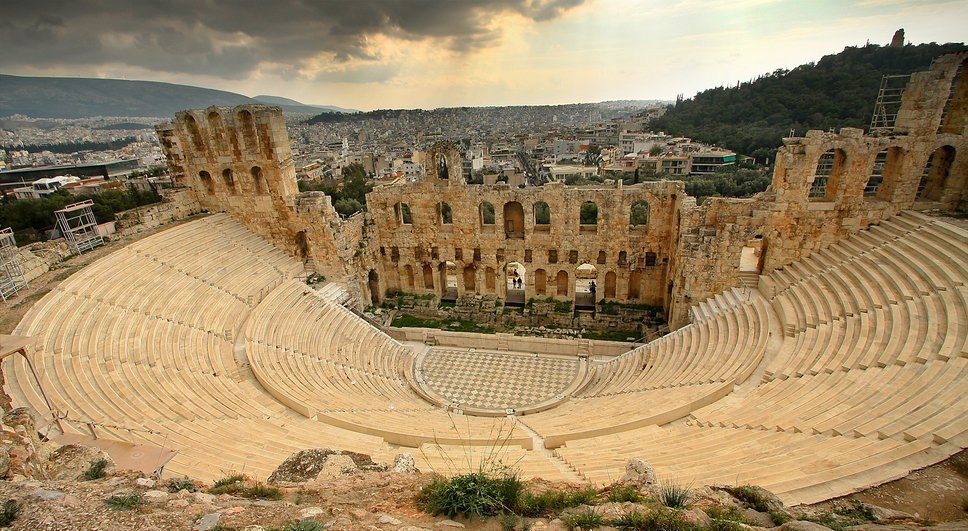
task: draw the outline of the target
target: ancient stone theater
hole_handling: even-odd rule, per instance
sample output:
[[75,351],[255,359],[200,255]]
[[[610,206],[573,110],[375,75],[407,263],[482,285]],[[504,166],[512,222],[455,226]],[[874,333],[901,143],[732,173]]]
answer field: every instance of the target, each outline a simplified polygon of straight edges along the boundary
[[[301,449],[323,447],[357,451],[388,462],[397,453],[412,453],[423,471],[470,467],[495,449],[524,476],[602,484],[620,478],[628,458],[647,459],[660,477],[686,484],[747,483],[765,486],[789,504],[816,502],[904,476],[915,469],[941,461],[968,446],[968,232],[963,221],[942,214],[964,210],[968,196],[968,82],[963,71],[968,54],[939,56],[929,70],[911,75],[891,124],[866,131],[850,128],[783,139],[770,189],[749,199],[708,198],[700,206],[679,181],[572,186],[557,183],[518,187],[465,183],[455,145],[440,142],[426,153],[426,179],[376,188],[367,196],[367,211],[342,220],[322,192],[299,193],[282,110],[257,105],[184,111],[158,129],[181,200],[201,214],[118,249],[64,280],[29,311],[14,333],[36,338],[31,367],[18,355],[3,361],[13,405],[28,405],[52,422],[51,433],[158,446],[177,451],[164,473],[208,480],[238,469],[263,480],[284,458]],[[444,302],[486,297],[510,305],[535,299],[583,304],[594,281],[591,305],[598,299],[660,308],[670,332],[644,344],[388,328],[360,312],[401,291]]]

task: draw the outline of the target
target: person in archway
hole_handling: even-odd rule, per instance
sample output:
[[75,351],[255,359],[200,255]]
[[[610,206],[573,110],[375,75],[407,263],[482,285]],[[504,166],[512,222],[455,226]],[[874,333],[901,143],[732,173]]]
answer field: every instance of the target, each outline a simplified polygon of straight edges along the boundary
[[596,293],[596,285],[594,281],[589,282],[589,291],[592,295],[594,299],[594,297]]

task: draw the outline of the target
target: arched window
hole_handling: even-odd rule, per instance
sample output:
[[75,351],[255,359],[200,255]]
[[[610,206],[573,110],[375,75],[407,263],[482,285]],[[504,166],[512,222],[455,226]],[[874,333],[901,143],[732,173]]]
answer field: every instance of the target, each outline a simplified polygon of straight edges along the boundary
[[215,195],[215,188],[214,181],[211,176],[208,172],[203,170],[199,172],[199,178],[203,187],[204,187],[207,194],[211,195]]
[[463,273],[464,290],[471,293],[476,292],[476,268],[472,265],[464,266]]
[[838,179],[843,172],[846,165],[846,155],[844,151],[840,149],[830,149],[820,156],[816,168],[813,181],[810,188],[808,198],[818,200],[831,200],[836,187]]
[[556,295],[560,297],[563,296],[567,296],[569,292],[568,287],[568,272],[562,270],[557,273],[556,282]]
[[194,149],[198,151],[201,151],[205,149],[204,143],[197,123],[195,119],[191,114],[187,114],[185,120],[186,126],[190,135]]
[[598,221],[598,209],[596,203],[591,201],[587,201],[582,204],[580,211],[580,225],[597,225]]
[[433,269],[429,264],[424,264],[422,270],[423,276],[423,280],[424,288],[428,290],[434,290]]
[[507,202],[503,208],[503,218],[504,220],[506,239],[523,239],[524,235],[523,206],[518,202]]
[[236,189],[234,176],[232,170],[229,168],[224,169],[222,174],[224,183],[227,190],[233,195],[237,194],[237,189]]
[[939,129],[939,133],[943,133],[962,134],[968,119],[968,79],[965,78],[968,65],[968,59],[961,63],[956,72],[956,76],[953,80],[946,103],[943,109],[941,124]]
[[410,208],[408,204],[404,203],[396,203],[394,206],[395,215],[399,225],[412,225],[412,216]]
[[647,225],[649,218],[649,205],[647,201],[641,200],[632,204],[630,211],[630,223],[632,226]]
[[445,156],[443,154],[439,154],[437,160],[437,175],[439,179],[443,179],[445,180],[449,179],[449,172],[448,163]]
[[262,195],[267,193],[267,189],[265,181],[263,177],[261,168],[258,166],[253,166],[250,171],[252,176],[253,186],[256,194]]
[[631,272],[629,276],[628,287],[628,294],[627,298],[631,300],[639,299],[640,286],[641,282],[641,276],[640,272],[636,270]]
[[453,224],[453,215],[452,210],[449,204],[445,202],[441,202],[439,205],[439,219],[441,224]]
[[919,183],[917,193],[917,199],[921,200],[936,201],[940,201],[945,185],[950,173],[951,165],[955,156],[955,149],[951,146],[946,145],[939,148],[933,152],[926,165]]
[[614,299],[616,295],[616,275],[613,271],[608,271],[605,276],[604,298],[609,299]]
[[534,213],[534,217],[535,231],[542,232],[546,232],[550,230],[550,207],[545,201],[539,201],[534,203],[533,207]]
[[487,201],[481,203],[480,207],[481,225],[495,225],[495,210],[494,205]]
[[238,115],[238,121],[240,122],[242,131],[243,142],[246,148],[250,150],[256,150],[258,147],[258,139],[252,115],[250,111],[246,110],[241,110]]
[[404,277],[406,284],[405,284],[408,289],[414,289],[415,285],[414,273],[412,266],[408,264],[404,266]]
[[208,114],[208,121],[212,136],[220,150],[226,150],[224,124],[221,115],[214,111],[213,111]]

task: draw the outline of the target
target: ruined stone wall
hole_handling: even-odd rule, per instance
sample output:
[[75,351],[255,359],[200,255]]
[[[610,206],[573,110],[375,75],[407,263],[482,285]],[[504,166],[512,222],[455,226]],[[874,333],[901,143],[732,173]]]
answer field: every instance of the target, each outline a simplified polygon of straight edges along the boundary
[[161,190],[162,202],[157,204],[145,206],[123,212],[117,222],[119,237],[125,237],[136,235],[146,231],[152,230],[174,221],[183,219],[201,213],[201,207],[190,189],[183,188],[171,190]]
[[[576,269],[583,264],[594,266],[597,297],[623,301],[638,301],[661,306],[665,303],[669,258],[673,251],[675,204],[685,194],[682,182],[656,182],[627,186],[567,187],[556,182],[540,187],[514,188],[504,185],[469,185],[429,177],[425,181],[375,190],[366,197],[379,249],[375,266],[380,278],[380,290],[443,294],[446,281],[442,271],[448,261],[455,265],[458,296],[476,293],[506,296],[505,267],[514,261],[524,266],[525,299],[552,297],[563,300],[575,297]],[[634,226],[629,222],[632,205],[643,200],[648,208],[648,223]],[[592,201],[599,211],[596,224],[580,224],[582,204]],[[547,203],[551,215],[549,224],[536,224],[535,209],[538,202]],[[494,207],[494,224],[485,223],[485,203]],[[448,206],[451,212],[449,224],[443,217]],[[406,223],[404,210],[409,210],[410,222]]]
[[968,54],[954,54],[937,59],[931,70],[913,75],[905,90],[895,129],[872,137],[859,129],[845,128],[837,132],[808,131],[804,137],[786,139],[777,154],[772,189],[751,200],[712,199],[697,207],[688,200],[682,204],[678,246],[672,257],[673,289],[669,322],[674,328],[687,323],[689,306],[739,283],[742,248],[755,246],[759,257],[758,272],[768,273],[845,238],[851,232],[859,230],[908,208],[952,210],[964,209],[968,196],[968,145],[965,116],[968,100],[964,95],[964,64]]
[[234,108],[220,107],[178,112],[174,122],[157,126],[159,138],[165,150],[175,185],[190,187],[201,207],[210,211],[227,212],[246,226],[327,276],[343,277],[347,272],[336,251],[339,219],[327,198],[309,198],[300,201],[286,125],[280,108],[257,105],[242,105]]

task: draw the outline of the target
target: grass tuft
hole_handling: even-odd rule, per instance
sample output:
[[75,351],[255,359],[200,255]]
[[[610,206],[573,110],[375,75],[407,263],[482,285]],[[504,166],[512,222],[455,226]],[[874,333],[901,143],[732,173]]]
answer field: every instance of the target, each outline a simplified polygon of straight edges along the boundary
[[609,502],[628,502],[637,503],[643,500],[642,494],[632,485],[626,485],[622,486],[616,487],[609,492],[608,496]]
[[287,524],[283,529],[283,531],[322,531],[326,529],[324,525],[317,520],[310,518],[306,518],[301,520]]
[[462,474],[447,478],[437,475],[420,493],[417,500],[423,510],[434,515],[444,514],[451,518],[461,515],[470,519],[494,516],[502,512],[513,512],[524,489],[523,485],[517,475],[511,473],[495,476],[482,472]]
[[4,502],[0,508],[0,527],[6,527],[12,524],[18,516],[24,504],[22,504],[13,499],[9,499]]
[[760,490],[750,485],[738,485],[740,486],[728,487],[725,490],[733,496],[753,509],[759,512],[770,512],[777,509],[772,502],[763,495]]
[[689,507],[691,503],[691,489],[674,482],[664,483],[659,485],[659,493],[658,491],[659,501],[665,506],[674,509],[684,509]]
[[571,529],[579,528],[583,530],[588,530],[603,526],[605,523],[605,518],[600,514],[591,509],[588,509],[583,511],[566,516],[563,520],[567,526]]
[[111,497],[106,500],[106,504],[113,509],[118,510],[132,510],[143,503],[143,499],[140,493],[124,495],[116,495]]
[[89,468],[83,473],[83,479],[89,481],[103,478],[106,475],[105,470],[108,464],[107,459],[98,459],[97,461],[93,462]]

